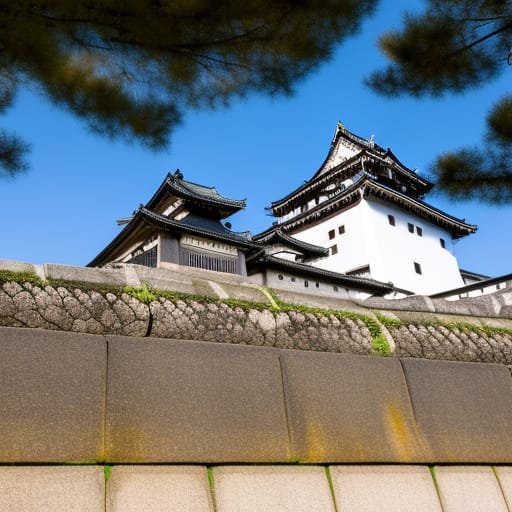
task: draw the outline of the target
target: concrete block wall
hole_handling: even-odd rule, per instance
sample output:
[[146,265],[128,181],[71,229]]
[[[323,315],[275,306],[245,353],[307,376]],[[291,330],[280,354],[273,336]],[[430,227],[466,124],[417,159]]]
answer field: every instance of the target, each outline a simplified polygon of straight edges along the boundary
[[80,464],[185,463],[189,464],[288,463],[506,464],[512,461],[512,378],[505,365],[360,356],[152,338],[98,336],[30,329],[0,328],[0,411],[0,464],[76,463]]
[[361,356],[150,338],[93,335],[0,327],[0,511],[200,511],[411,511],[508,511],[512,502],[512,379],[504,365]]

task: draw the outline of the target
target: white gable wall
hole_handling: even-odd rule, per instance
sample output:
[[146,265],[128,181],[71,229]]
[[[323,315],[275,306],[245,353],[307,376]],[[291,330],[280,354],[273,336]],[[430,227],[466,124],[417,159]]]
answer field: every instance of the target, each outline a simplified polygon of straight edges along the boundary
[[[370,198],[318,224],[293,235],[298,239],[325,247],[332,247],[336,244],[337,252],[313,264],[318,267],[338,272],[346,272],[362,266],[369,265],[372,278],[384,282],[391,282],[397,287],[412,291],[419,294],[430,294],[461,286],[463,286],[456,259],[451,252],[451,236],[447,231],[409,212],[379,200]],[[395,220],[395,226],[390,225],[387,215],[392,215]],[[408,222],[414,226],[414,234],[408,231]],[[420,264],[421,274],[417,273],[414,263]],[[339,235],[338,226],[344,226],[345,232]],[[333,229],[335,234],[334,239],[329,239],[329,233]],[[422,237],[417,234],[417,227],[422,229]],[[440,238],[445,239],[445,249],[441,245]]]

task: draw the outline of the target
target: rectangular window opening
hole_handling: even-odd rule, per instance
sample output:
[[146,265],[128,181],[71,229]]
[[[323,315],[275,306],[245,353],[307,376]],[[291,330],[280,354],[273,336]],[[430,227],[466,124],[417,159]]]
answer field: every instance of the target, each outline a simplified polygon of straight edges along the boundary
[[445,248],[446,247],[445,240],[442,238],[440,238],[440,244],[442,248]]
[[336,244],[331,247],[330,247],[329,251],[330,249],[330,254],[333,255],[337,254],[338,252],[337,244]]
[[328,232],[328,236],[330,240],[333,239],[334,239],[335,235],[335,230],[333,229]]
[[338,227],[338,233],[341,235],[345,233],[345,227],[346,226],[342,225]]
[[391,226],[395,226],[395,217],[392,215],[388,215],[388,221]]
[[420,263],[414,262],[414,268],[416,273],[421,275],[422,274],[422,270],[421,265]]
[[416,226],[416,231],[417,235],[421,237],[422,235],[422,228],[418,226]]
[[414,225],[410,223],[408,223],[408,230],[410,233],[414,233]]

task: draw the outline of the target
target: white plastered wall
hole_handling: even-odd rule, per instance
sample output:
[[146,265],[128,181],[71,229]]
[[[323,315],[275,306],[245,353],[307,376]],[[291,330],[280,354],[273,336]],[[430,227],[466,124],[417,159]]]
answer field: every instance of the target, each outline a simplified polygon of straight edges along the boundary
[[[345,272],[369,264],[372,278],[384,282],[391,282],[397,287],[420,294],[430,294],[462,286],[463,282],[460,275],[456,259],[451,252],[451,237],[448,232],[434,224],[406,211],[384,202],[372,198],[362,201],[353,207],[330,218],[317,225],[293,235],[298,239],[325,247],[337,246],[338,253],[313,263],[318,267],[338,272]],[[395,219],[395,227],[389,224],[388,215],[393,215]],[[414,226],[414,234],[408,231],[408,222]],[[421,266],[421,274],[416,273],[415,262]],[[345,226],[344,234],[339,234],[338,226]],[[335,230],[335,238],[329,239],[330,230]],[[422,237],[417,234],[417,227],[422,229]],[[445,249],[441,245],[440,238],[445,240]]]

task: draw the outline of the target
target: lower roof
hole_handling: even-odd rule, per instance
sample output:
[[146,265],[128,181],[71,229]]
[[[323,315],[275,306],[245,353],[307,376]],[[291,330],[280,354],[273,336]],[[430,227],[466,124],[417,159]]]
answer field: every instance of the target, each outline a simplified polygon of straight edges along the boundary
[[357,276],[352,276],[331,271],[305,264],[279,258],[274,256],[261,254],[260,256],[247,259],[247,269],[249,276],[263,269],[270,269],[279,270],[296,274],[303,276],[325,281],[326,280],[334,284],[361,291],[365,291],[377,295],[384,295],[394,290],[392,283],[385,283],[368,278]]

